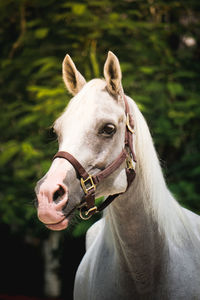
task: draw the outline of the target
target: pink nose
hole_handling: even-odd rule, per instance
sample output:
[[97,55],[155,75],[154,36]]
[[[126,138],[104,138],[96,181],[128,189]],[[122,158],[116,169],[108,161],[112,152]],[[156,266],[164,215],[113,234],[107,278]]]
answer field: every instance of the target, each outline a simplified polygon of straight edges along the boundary
[[48,228],[55,230],[60,230],[66,228],[68,222],[67,221],[63,212],[63,209],[66,207],[68,199],[68,190],[66,186],[62,183],[63,184],[53,182],[49,182],[48,180],[43,182],[39,188],[38,195],[37,193],[38,203],[38,217],[42,223],[43,222]]

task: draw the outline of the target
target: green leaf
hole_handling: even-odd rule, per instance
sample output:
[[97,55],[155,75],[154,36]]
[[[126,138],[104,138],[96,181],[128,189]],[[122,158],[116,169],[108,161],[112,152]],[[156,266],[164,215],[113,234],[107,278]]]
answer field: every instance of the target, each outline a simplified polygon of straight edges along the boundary
[[153,67],[147,66],[142,66],[141,68],[140,66],[140,71],[144,73],[145,74],[152,74],[156,71],[155,70]]
[[72,7],[72,11],[74,14],[79,16],[84,14],[86,9],[86,5],[85,4],[77,3],[75,4],[73,4]]
[[169,91],[172,96],[175,96],[183,94],[184,90],[184,88],[180,83],[170,82],[167,84],[167,87]]
[[35,37],[38,39],[42,39],[46,38],[47,34],[48,36],[49,29],[47,28],[39,28],[41,29],[37,29],[35,32]]
[[20,146],[16,141],[12,140],[6,143],[2,146],[2,152],[0,154],[0,166],[6,165],[13,157],[14,156],[19,152],[20,148]]

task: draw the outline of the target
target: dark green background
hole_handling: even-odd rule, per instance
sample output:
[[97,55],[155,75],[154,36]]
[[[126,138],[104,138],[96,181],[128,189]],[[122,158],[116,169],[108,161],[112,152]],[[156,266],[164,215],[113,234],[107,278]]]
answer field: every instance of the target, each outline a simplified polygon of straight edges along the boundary
[[[65,107],[70,98],[62,82],[61,69],[62,61],[66,53],[70,54],[80,71],[88,79],[103,76],[103,66],[109,49],[119,57],[123,74],[123,84],[125,92],[135,100],[148,122],[169,188],[182,205],[198,213],[200,209],[199,195],[200,155],[200,137],[199,132],[200,106],[200,1],[176,1],[92,0],[79,1],[53,0],[7,0],[0,2],[0,84],[0,130],[0,170],[1,174],[0,199],[0,226],[5,233],[5,245],[11,246],[6,240],[9,235],[11,245],[15,246],[16,239],[26,247],[28,238],[36,241],[34,246],[38,255],[34,259],[39,259],[42,241],[48,236],[48,231],[38,222],[34,206],[34,187],[37,180],[43,176],[50,166],[52,156],[57,150],[57,144],[50,130],[52,123]],[[90,224],[76,221],[68,232],[64,232],[62,240],[76,241],[76,248],[79,247],[77,237],[82,235]],[[29,289],[30,294],[37,294],[37,288]]]

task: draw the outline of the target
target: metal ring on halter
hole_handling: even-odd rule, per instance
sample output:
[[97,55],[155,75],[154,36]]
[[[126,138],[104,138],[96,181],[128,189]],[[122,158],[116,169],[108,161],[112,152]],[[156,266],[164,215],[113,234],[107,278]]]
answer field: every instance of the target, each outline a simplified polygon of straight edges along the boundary
[[86,211],[82,211],[83,207],[80,208],[80,210],[79,214],[81,218],[81,219],[86,220],[90,219],[94,213],[95,214],[97,211],[97,206],[95,206]]

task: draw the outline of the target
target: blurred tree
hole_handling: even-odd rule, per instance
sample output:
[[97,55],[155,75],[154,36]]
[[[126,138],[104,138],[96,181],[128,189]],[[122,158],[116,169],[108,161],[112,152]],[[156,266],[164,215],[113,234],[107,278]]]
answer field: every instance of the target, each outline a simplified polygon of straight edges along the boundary
[[[50,129],[51,125],[67,104],[70,98],[65,89],[61,76],[61,64],[66,52],[70,54],[84,76],[88,79],[102,76],[103,65],[108,50],[112,50],[119,57],[123,73],[123,83],[125,92],[135,99],[147,120],[170,187],[180,203],[196,212],[200,210],[199,194],[200,156],[200,138],[199,134],[200,104],[200,5],[200,1],[150,0],[142,1],[126,0],[120,1],[100,0],[61,1],[51,0],[42,1],[36,0],[9,0],[0,2],[0,24],[1,74],[0,79],[1,127],[0,168],[1,179],[0,194],[0,206],[1,222],[26,235],[48,237],[48,232],[44,231],[36,217],[33,205],[34,195],[34,186],[37,180],[43,176],[50,166],[52,157],[58,148]],[[71,232],[77,236],[82,235],[91,223],[79,223]]]

